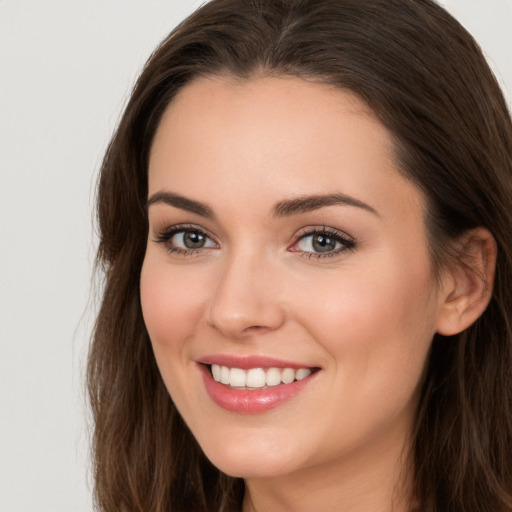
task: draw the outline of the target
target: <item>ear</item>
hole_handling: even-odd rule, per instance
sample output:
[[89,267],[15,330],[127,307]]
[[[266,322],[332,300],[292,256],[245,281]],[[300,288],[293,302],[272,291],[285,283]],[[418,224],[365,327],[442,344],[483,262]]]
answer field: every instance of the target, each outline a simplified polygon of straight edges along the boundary
[[497,244],[491,233],[483,227],[479,227],[465,233],[459,242],[458,251],[461,257],[449,265],[444,272],[440,295],[440,306],[437,325],[437,332],[442,335],[449,336],[457,334],[461,332],[477,320],[485,310],[491,298],[494,281],[497,253]]

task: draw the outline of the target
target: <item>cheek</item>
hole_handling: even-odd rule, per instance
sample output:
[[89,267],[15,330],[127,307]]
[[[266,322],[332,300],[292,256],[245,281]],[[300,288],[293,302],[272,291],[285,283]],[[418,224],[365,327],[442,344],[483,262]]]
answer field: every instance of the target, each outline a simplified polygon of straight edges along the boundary
[[388,266],[385,273],[374,272],[354,273],[352,277],[324,283],[302,298],[302,313],[303,324],[328,354],[334,371],[327,372],[329,390],[333,390],[326,400],[330,405],[322,414],[326,415],[324,437],[332,440],[334,450],[338,443],[340,427],[344,429],[347,443],[368,439],[398,423],[408,428],[415,409],[420,384],[424,371],[424,366],[435,328],[435,309],[432,294],[432,283],[428,273],[419,268],[406,275],[399,267]]
[[[419,380],[435,329],[436,321],[436,304],[433,281],[427,264],[406,268],[398,262],[387,261],[381,265],[374,265],[374,270],[357,271],[353,269],[345,275],[333,276],[324,282],[318,282],[314,289],[308,288],[308,294],[303,295],[297,307],[308,330],[330,355],[333,363],[341,369],[340,375],[355,384],[369,387],[403,382],[408,379],[412,385]],[[384,268],[386,272],[380,272],[378,268]]]
[[142,267],[140,283],[141,303],[144,320],[156,354],[161,350],[179,350],[183,342],[189,338],[201,317],[206,299],[204,281],[195,273],[168,264],[156,255],[148,254]]
[[149,335],[160,374],[175,405],[185,418],[190,416],[190,406],[197,402],[191,387],[186,384],[189,380],[190,362],[189,343],[202,317],[205,301],[204,295],[205,291],[197,272],[192,272],[184,267],[169,265],[163,256],[148,253],[145,258],[141,273],[140,284],[141,305],[145,324]]

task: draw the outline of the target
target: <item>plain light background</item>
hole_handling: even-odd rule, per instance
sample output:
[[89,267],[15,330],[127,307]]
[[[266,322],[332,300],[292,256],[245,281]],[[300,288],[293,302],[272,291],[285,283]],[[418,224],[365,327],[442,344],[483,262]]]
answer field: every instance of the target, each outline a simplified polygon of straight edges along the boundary
[[[101,157],[134,81],[149,53],[176,23],[201,4],[202,0],[92,0],[0,0],[0,439],[0,512],[87,512],[92,510],[88,475],[87,418],[83,379],[86,349],[94,314],[94,301],[89,300],[95,241],[92,225],[95,181]],[[504,88],[508,101],[512,106],[512,0],[446,0],[442,2],[478,39]]]

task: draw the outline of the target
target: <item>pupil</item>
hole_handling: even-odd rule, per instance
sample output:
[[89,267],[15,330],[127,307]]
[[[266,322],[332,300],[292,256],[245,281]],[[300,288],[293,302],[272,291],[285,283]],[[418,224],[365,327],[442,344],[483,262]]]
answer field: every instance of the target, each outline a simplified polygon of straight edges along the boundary
[[330,238],[323,235],[316,235],[313,240],[313,248],[318,252],[328,252],[334,250],[336,242]]
[[201,234],[197,232],[193,231],[187,231],[184,235],[184,245],[188,248],[198,248],[203,247],[205,241],[205,237]]

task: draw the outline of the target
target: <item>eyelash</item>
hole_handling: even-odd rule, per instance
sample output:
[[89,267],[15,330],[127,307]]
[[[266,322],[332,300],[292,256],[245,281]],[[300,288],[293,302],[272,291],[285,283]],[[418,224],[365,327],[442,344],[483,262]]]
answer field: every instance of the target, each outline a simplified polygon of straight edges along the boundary
[[[289,249],[290,252],[300,252],[300,255],[308,259],[322,259],[337,256],[344,252],[354,250],[356,246],[356,242],[353,238],[338,230],[324,226],[316,228],[308,228],[298,235]],[[203,236],[212,242],[217,245],[213,238],[202,229],[197,226],[188,224],[168,227],[156,235],[153,241],[160,244],[164,244],[168,252],[172,254],[176,254],[184,257],[189,256],[199,255],[201,251],[212,247],[205,247],[185,249],[171,245],[170,241],[176,235],[180,233],[193,232]],[[336,243],[338,243],[342,246],[334,250],[323,253],[319,252],[297,250],[292,248],[313,235],[324,235]]]
[[316,259],[318,260],[338,256],[342,253],[356,249],[356,243],[355,239],[344,233],[333,228],[328,227],[324,226],[316,228],[308,228],[298,235],[292,246],[292,248],[307,238],[316,235],[326,235],[326,237],[341,245],[339,248],[325,253],[317,252],[295,250],[291,252],[301,252],[301,256],[310,259]]
[[205,247],[184,249],[171,244],[171,240],[176,234],[189,232],[193,232],[199,234],[212,241],[213,241],[212,237],[208,235],[205,231],[197,226],[188,224],[184,225],[183,224],[166,228],[155,236],[154,241],[156,243],[164,244],[167,251],[172,254],[176,254],[182,256],[190,256],[199,255],[199,252]]

